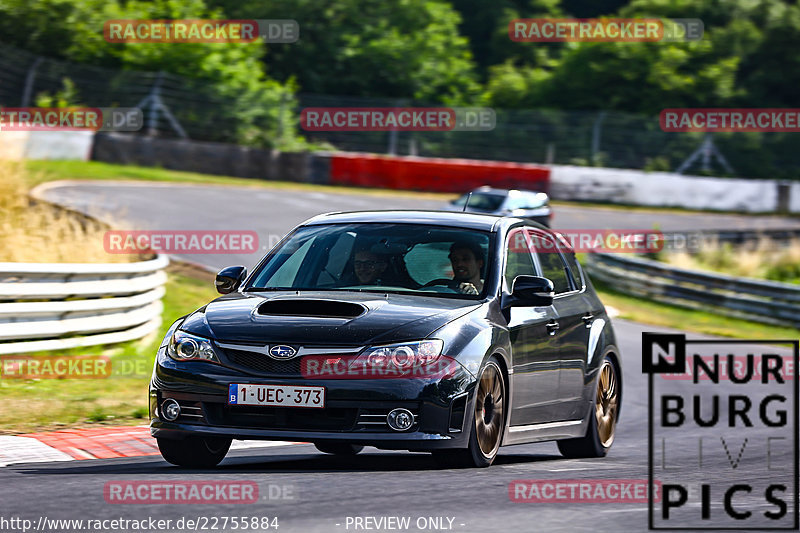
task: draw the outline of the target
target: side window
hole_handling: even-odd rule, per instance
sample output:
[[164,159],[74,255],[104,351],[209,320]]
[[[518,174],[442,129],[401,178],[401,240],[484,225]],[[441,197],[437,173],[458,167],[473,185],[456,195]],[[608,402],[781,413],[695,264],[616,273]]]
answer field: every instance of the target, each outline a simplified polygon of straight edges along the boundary
[[581,275],[581,271],[576,258],[574,252],[566,252],[566,250],[563,254],[570,271],[573,279],[578,289],[582,289],[584,284],[583,283]]
[[532,233],[533,245],[538,257],[542,272],[542,276],[549,279],[553,282],[556,294],[568,292],[572,290],[568,276],[568,268],[563,259],[558,246],[550,237],[542,233]]
[[536,271],[531,253],[530,244],[525,232],[521,229],[510,231],[506,252],[506,262],[505,279],[508,290],[512,289],[514,278],[519,275],[529,275],[534,276],[538,275]]

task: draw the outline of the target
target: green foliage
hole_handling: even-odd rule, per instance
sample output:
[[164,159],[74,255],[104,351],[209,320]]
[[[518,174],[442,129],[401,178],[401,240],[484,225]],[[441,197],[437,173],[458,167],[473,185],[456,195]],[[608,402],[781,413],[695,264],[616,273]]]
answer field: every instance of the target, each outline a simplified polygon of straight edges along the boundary
[[[618,11],[617,16],[634,17],[701,18],[705,25],[705,38],[700,42],[650,43],[571,43],[561,47],[558,53],[547,63],[521,55],[490,68],[485,94],[492,105],[519,107],[548,107],[564,109],[612,109],[629,112],[655,114],[665,107],[796,107],[798,100],[796,87],[800,86],[800,56],[793,52],[800,47],[800,6],[780,0],[634,0]],[[551,47],[551,43],[517,43],[537,49]],[[576,4],[565,1],[562,6]]]
[[79,102],[78,91],[73,81],[69,78],[62,78],[63,89],[52,95],[46,92],[39,93],[36,98],[35,106],[45,108],[55,108],[78,107],[83,106]]
[[[192,80],[184,89],[205,103],[179,102],[169,103],[178,118],[197,125],[209,140],[233,140],[242,144],[297,149],[310,147],[297,131],[296,92],[385,99],[404,105],[419,103],[491,106],[501,110],[537,109],[586,111],[612,110],[652,117],[667,107],[799,107],[800,61],[800,6],[787,0],[401,0],[386,2],[378,0],[51,0],[0,0],[0,33],[2,41],[42,55],[129,72],[162,72]],[[700,42],[616,43],[519,43],[508,38],[508,25],[514,18],[615,16],[624,17],[701,18],[706,34]],[[300,25],[300,40],[290,44],[237,43],[149,44],[104,42],[101,29],[108,19],[209,18],[296,19]],[[759,177],[794,178],[800,155],[790,134],[718,135],[714,140],[739,174]],[[630,138],[628,154],[608,152],[608,164],[647,165],[647,169],[673,169],[699,142],[690,135],[677,135],[664,142],[661,154],[642,153],[637,142],[652,142],[654,132],[638,125],[639,138]],[[44,101],[72,101],[66,91],[39,96]],[[530,145],[537,155],[546,148],[545,129]],[[569,158],[599,165],[600,160],[587,153],[570,153]],[[568,132],[575,144],[588,144],[588,131]],[[84,104],[92,105],[91,96],[74,77]],[[637,125],[619,118],[616,135]],[[441,135],[424,143],[447,145],[451,139]]]
[[245,3],[234,0],[215,0],[212,5],[220,7],[231,17],[292,18],[300,22],[300,38],[297,43],[269,45],[266,60],[268,71],[279,79],[296,78],[303,92],[369,97],[388,97],[408,101],[414,100],[446,103],[456,105],[470,102],[480,94],[480,87],[476,81],[467,39],[459,34],[460,16],[446,2],[438,0],[400,0],[393,2],[374,0],[256,0]]
[[[264,43],[109,43],[104,40],[102,29],[105,22],[114,19],[216,19],[226,18],[221,10],[208,8],[202,0],[157,0],[153,1],[93,0],[0,0],[0,34],[5,42],[45,56],[127,71],[160,71],[202,82],[192,87],[199,101],[206,101],[205,108],[183,111],[185,118],[206,114],[218,128],[222,123],[233,130],[233,139],[240,144],[266,146],[303,146],[302,139],[297,135],[293,113],[295,84],[290,79],[284,84],[268,77],[262,60],[265,52]],[[173,110],[180,121],[182,111]],[[221,102],[212,107],[207,102]]]
[[494,66],[505,64],[524,64],[530,66],[546,66],[560,51],[562,45],[555,43],[540,44],[515,42],[509,38],[508,29],[510,21],[521,18],[562,17],[566,15],[559,5],[559,0],[503,0],[492,2],[481,0],[453,0],[454,7],[462,17],[461,31],[468,39],[476,61],[479,74],[486,80],[489,70]]

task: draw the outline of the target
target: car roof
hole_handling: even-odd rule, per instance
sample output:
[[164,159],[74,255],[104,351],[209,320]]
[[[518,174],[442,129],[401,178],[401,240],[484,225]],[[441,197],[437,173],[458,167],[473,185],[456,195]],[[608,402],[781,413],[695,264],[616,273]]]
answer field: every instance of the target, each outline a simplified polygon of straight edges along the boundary
[[375,210],[371,211],[338,212],[322,214],[305,221],[302,225],[313,225],[343,223],[402,223],[447,226],[486,231],[492,231],[521,221],[521,219],[469,212],[406,210]]
[[541,194],[547,194],[542,191],[539,191],[527,189],[508,189],[496,188],[489,186],[482,186],[466,193],[463,195],[469,194],[469,192],[476,193],[486,193],[506,196],[513,191],[525,194],[532,194],[536,195]]

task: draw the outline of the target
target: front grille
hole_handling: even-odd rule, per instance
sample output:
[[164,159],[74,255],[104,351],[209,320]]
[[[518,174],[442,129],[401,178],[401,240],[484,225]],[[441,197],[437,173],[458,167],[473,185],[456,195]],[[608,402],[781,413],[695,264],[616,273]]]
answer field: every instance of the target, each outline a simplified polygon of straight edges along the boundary
[[301,357],[287,360],[276,360],[264,354],[243,350],[239,350],[227,348],[221,350],[232,364],[252,370],[259,373],[270,375],[277,375],[295,377],[300,377],[301,373]]
[[335,408],[313,409],[277,407],[247,406],[231,406],[223,404],[206,404],[209,421],[212,425],[264,429],[319,431],[352,431],[358,412],[358,408]]
[[299,348],[301,354],[291,359],[285,360],[275,359],[264,352],[269,346],[258,346],[243,344],[236,344],[221,342],[216,345],[218,349],[224,356],[225,362],[245,370],[267,376],[294,377],[301,378],[301,363],[307,357],[316,358],[329,356],[335,359],[355,357],[363,347],[320,346],[304,346]]

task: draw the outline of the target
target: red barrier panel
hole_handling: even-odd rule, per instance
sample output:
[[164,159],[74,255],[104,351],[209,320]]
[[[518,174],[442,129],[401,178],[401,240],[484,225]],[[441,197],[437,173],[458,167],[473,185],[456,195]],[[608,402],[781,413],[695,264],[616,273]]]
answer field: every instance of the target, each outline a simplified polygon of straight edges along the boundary
[[330,161],[330,183],[343,185],[438,192],[462,192],[486,185],[502,188],[528,189],[549,192],[550,169],[544,166],[517,163],[475,160],[408,157],[393,157],[362,154],[334,154]]

